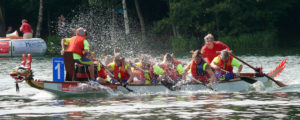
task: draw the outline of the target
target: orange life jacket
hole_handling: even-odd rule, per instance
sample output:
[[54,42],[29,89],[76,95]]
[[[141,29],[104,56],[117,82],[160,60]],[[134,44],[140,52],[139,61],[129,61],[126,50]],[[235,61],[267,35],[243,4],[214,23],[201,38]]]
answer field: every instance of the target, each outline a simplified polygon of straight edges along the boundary
[[130,75],[128,74],[127,69],[129,65],[128,64],[120,66],[118,66],[113,62],[112,64],[111,62],[111,66],[113,69],[113,75],[119,80],[125,80],[129,79]]
[[182,64],[180,61],[176,60],[173,61],[174,66],[175,67],[171,68],[170,67],[165,64],[167,63],[163,63],[163,65],[161,67],[171,79],[176,79],[180,77],[181,77],[183,76],[179,74],[176,68],[178,66],[176,65]]
[[73,36],[70,40],[66,51],[71,51],[71,52],[79,54],[80,56],[84,56],[82,52],[84,49],[84,41],[86,38],[82,36]]
[[[233,59],[233,58],[230,54],[229,59],[227,62],[228,63],[224,63],[222,60],[220,54],[218,57],[218,61],[217,65],[222,69],[223,69],[232,73],[233,72],[233,68],[231,64]],[[217,71],[223,74],[225,74],[225,72],[218,70]]]
[[208,77],[209,79],[208,75],[205,70],[206,70],[207,63],[203,60],[200,60],[202,61],[198,64],[196,64],[193,60],[190,67],[191,69],[191,73],[193,77],[201,81],[201,82],[205,82],[208,81]]
[[[150,63],[150,69],[144,69],[144,67],[140,64],[142,63],[139,64],[138,62],[137,66],[144,70],[145,70],[145,72],[149,71],[149,73],[140,72],[140,77],[141,75],[142,79],[147,80],[148,80],[148,81],[153,79],[157,77],[159,76],[157,75],[155,75],[154,72],[153,68],[154,64],[155,63]],[[153,76],[154,78],[152,78]],[[152,75],[149,75],[150,74]]]

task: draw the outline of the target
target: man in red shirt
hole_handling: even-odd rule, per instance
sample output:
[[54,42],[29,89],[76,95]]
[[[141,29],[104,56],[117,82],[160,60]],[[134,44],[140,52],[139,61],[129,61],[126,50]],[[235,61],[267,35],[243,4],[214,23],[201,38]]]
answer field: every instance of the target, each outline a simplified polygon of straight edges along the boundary
[[225,44],[219,41],[214,41],[214,36],[212,34],[208,34],[204,37],[205,43],[206,44],[202,47],[201,52],[203,58],[209,65],[215,57],[219,55],[220,54],[216,52],[218,51],[222,51],[224,49],[229,49],[227,50],[231,49]]
[[30,24],[27,23],[29,22],[25,19],[23,19],[22,22],[22,24],[20,28],[20,31],[23,31],[23,39],[28,39],[32,38],[33,34],[33,32],[32,28]]

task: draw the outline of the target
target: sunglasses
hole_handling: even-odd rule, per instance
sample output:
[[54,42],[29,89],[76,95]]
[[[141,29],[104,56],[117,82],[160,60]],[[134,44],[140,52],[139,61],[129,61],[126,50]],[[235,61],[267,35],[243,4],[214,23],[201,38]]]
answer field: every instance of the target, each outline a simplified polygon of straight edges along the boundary
[[209,41],[213,41],[215,39],[213,38],[207,38],[204,40]]

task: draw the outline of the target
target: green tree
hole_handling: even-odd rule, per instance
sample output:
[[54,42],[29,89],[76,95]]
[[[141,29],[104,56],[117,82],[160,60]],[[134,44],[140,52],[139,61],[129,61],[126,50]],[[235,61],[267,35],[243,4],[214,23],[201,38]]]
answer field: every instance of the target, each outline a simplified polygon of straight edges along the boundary
[[2,5],[3,5],[4,1],[0,1],[0,37],[5,37],[5,30],[6,24],[5,26],[5,21],[3,13],[4,13],[3,10],[4,9]]

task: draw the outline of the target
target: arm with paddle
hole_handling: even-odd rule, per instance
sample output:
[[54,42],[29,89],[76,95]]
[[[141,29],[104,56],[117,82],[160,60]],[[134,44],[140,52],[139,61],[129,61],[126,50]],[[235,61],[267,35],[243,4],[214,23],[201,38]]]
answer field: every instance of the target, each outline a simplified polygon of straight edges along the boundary
[[[114,76],[112,72],[111,72],[107,69],[105,67],[105,70],[109,75],[110,76],[114,79],[118,79],[118,78]],[[124,88],[130,92],[133,92],[133,90],[129,88],[128,88],[127,84],[121,84]],[[129,77],[129,79],[128,82],[130,79]],[[131,74],[131,76],[132,76],[132,75]]]
[[[275,80],[271,77],[268,75],[264,73],[263,74],[264,76],[276,83],[279,87],[283,87],[288,86],[279,81]],[[262,72],[258,69],[257,69],[244,61],[237,57],[231,53],[231,57],[232,56],[243,63],[251,68],[257,72]]]
[[[164,84],[162,80],[162,78],[166,78],[172,82],[173,83],[175,82],[167,75],[166,76],[166,72],[163,72],[165,71],[158,66],[159,65],[154,65],[153,68],[153,73],[158,75],[160,76],[156,79],[159,81],[162,83],[163,83],[163,85],[169,89],[173,91],[175,89],[172,89],[172,88],[174,84],[168,84]],[[139,70],[144,73],[148,74],[150,77],[151,78],[153,79],[154,78],[153,74],[152,74],[148,71],[145,70],[138,66],[134,63],[130,62],[131,66]]]
[[192,76],[188,76],[187,74],[189,71],[190,69],[191,71],[191,64],[192,64],[191,62],[195,62],[193,61],[190,62],[190,64],[189,63],[185,69],[185,76],[186,76],[192,80],[196,82],[201,84],[207,88],[211,90],[216,91],[216,90],[211,87],[212,83],[217,81],[217,79],[214,74],[212,70],[209,66],[208,64],[205,68],[205,71],[207,75],[205,75],[209,77],[210,78],[203,77],[204,78],[208,79],[208,84],[205,82],[203,82],[199,79],[203,78],[200,76],[196,76],[198,75],[192,73]]
[[[240,77],[240,72],[242,71],[243,67],[243,65],[236,59],[229,55],[229,53],[232,52],[227,50],[227,49],[220,51],[220,55],[216,56],[210,64],[212,68],[216,70],[215,74],[218,76],[219,80],[229,80],[234,78],[233,69],[234,67],[238,68],[238,72],[235,75],[238,77]],[[224,72],[224,70],[228,71],[229,72]]]
[[[115,79],[118,80],[117,77],[115,77],[113,73],[110,71],[108,67],[103,64],[100,60],[92,58],[93,59],[100,63],[101,66],[99,66],[104,68],[106,73],[110,75],[108,76],[111,76],[111,79]],[[121,84],[122,86],[130,92],[133,92],[133,90],[129,88],[128,88],[127,84]],[[132,74],[130,69],[128,67],[127,71],[129,69],[130,70],[129,73],[130,77],[127,82],[128,82],[132,81],[133,77],[132,79]],[[92,52],[92,56],[91,57],[96,53]]]
[[[258,81],[249,77],[242,77],[239,75],[236,76],[238,77],[242,80],[244,80],[244,81],[249,83],[252,84]],[[220,68],[218,70],[222,71],[226,73],[229,73],[234,74],[230,72]]]

